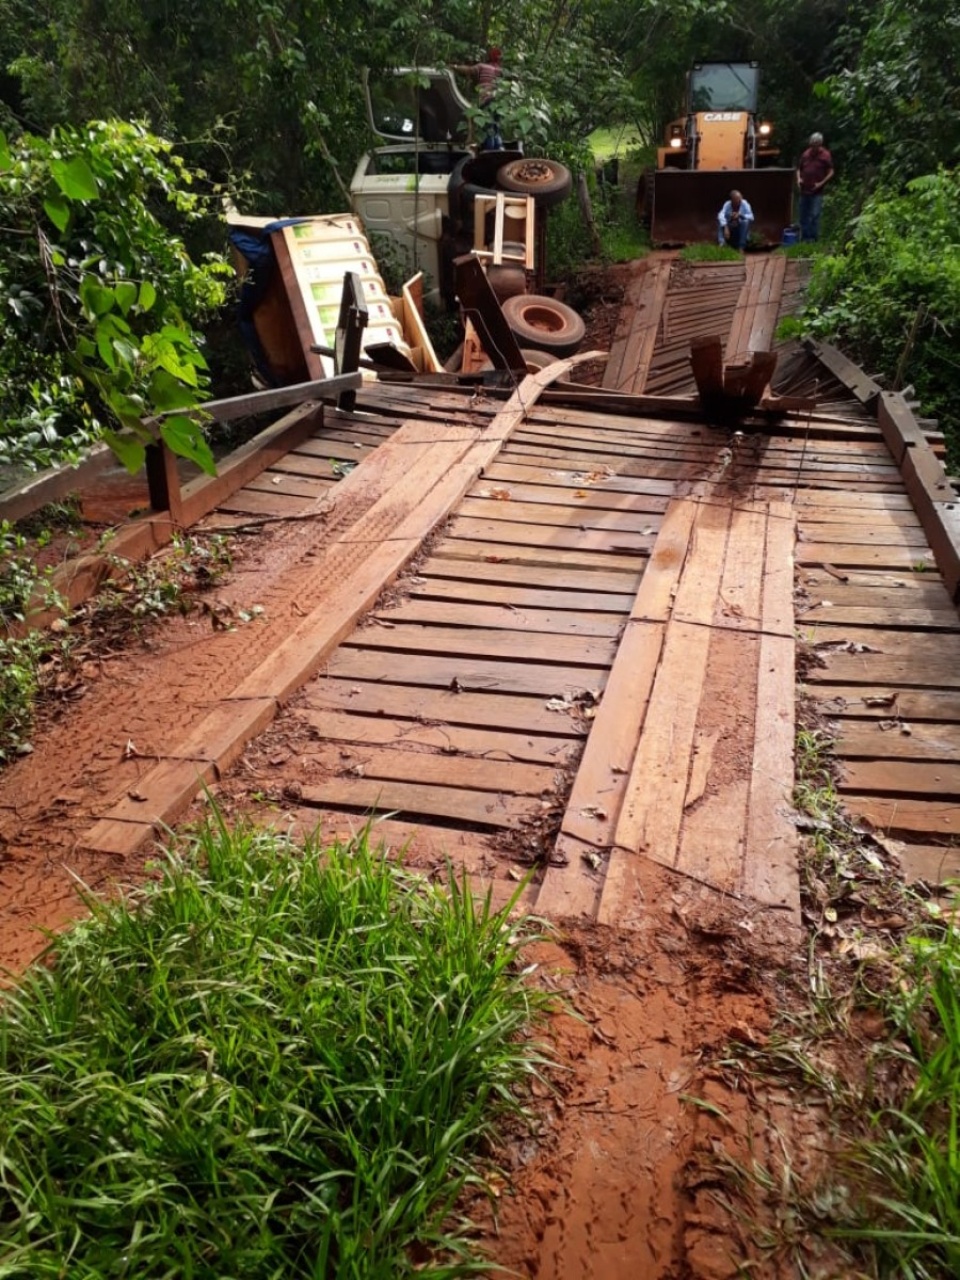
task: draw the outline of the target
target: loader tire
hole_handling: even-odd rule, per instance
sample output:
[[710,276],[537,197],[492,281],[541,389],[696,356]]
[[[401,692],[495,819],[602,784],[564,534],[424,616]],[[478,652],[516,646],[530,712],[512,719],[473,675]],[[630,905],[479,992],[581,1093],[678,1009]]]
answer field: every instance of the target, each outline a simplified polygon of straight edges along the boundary
[[498,170],[496,177],[497,185],[504,190],[517,194],[533,196],[537,206],[549,208],[562,202],[570,192],[572,185],[571,172],[563,165],[550,159],[526,157],[506,163]]
[[578,350],[585,336],[585,326],[581,317],[570,307],[549,297],[533,294],[526,294],[508,299],[502,306],[503,313],[520,346],[548,352],[556,357],[571,355]]

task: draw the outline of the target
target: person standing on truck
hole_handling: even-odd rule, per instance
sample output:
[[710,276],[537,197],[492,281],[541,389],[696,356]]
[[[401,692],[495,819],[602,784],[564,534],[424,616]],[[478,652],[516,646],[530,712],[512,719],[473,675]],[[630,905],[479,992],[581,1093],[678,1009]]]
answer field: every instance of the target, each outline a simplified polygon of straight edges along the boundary
[[732,190],[728,199],[722,207],[718,217],[718,243],[741,251],[745,249],[754,215],[751,205],[742,196],[738,190]]
[[831,153],[823,145],[823,134],[815,132],[809,137],[809,144],[802,154],[797,168],[797,183],[799,190],[799,219],[802,242],[818,240],[820,219],[823,205],[823,190],[834,175],[833,163]]
[[484,138],[480,145],[482,150],[494,150],[503,148],[499,117],[493,106],[497,84],[502,74],[502,54],[500,48],[492,47],[487,51],[486,60],[471,64],[452,64],[452,69],[467,75],[477,83],[480,108],[488,108],[488,117],[484,125]]

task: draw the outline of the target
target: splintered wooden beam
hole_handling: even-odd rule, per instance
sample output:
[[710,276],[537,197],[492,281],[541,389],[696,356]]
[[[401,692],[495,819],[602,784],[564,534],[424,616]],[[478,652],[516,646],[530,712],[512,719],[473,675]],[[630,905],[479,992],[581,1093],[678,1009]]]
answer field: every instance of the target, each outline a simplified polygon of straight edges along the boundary
[[696,385],[702,399],[724,394],[723,344],[721,336],[714,335],[695,339],[691,343],[690,359]]
[[777,353],[770,351],[753,352],[748,360],[741,360],[724,364],[722,338],[714,335],[691,340],[690,348],[690,362],[701,403],[712,412],[733,415],[760,404],[769,393],[769,384],[777,363]]

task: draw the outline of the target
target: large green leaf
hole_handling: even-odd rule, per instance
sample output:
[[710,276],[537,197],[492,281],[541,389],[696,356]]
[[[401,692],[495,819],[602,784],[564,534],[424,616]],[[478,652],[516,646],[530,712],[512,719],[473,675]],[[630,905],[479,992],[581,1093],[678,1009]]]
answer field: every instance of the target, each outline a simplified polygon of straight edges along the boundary
[[70,219],[70,205],[59,196],[54,196],[45,200],[43,205],[44,209],[51,221],[61,233],[65,231]]
[[150,281],[142,281],[140,288],[138,302],[139,309],[144,312],[149,311],[153,306],[157,297],[156,289]]
[[86,309],[95,317],[101,317],[107,314],[113,307],[116,300],[113,290],[102,285],[94,275],[87,275],[82,282],[80,290],[81,301]]
[[126,316],[137,300],[138,294],[138,290],[136,285],[129,281],[122,281],[117,284],[115,290],[116,302],[123,315]]
[[69,161],[52,160],[50,166],[51,174],[65,196],[73,200],[88,201],[96,198],[99,190],[97,181],[85,160],[78,156]]
[[159,412],[169,412],[174,410],[192,408],[196,405],[197,399],[195,391],[188,387],[180,380],[172,376],[165,369],[157,369],[150,379],[149,394],[154,408]]
[[132,434],[114,432],[107,430],[104,434],[103,438],[129,473],[135,474],[143,467],[145,460],[145,447],[142,441]]
[[0,172],[8,170],[12,167],[12,158],[7,139],[4,133],[0,130]]
[[206,474],[216,475],[216,465],[211,451],[199,424],[185,415],[174,415],[163,420],[160,424],[160,433],[163,439],[174,452],[197,463]]

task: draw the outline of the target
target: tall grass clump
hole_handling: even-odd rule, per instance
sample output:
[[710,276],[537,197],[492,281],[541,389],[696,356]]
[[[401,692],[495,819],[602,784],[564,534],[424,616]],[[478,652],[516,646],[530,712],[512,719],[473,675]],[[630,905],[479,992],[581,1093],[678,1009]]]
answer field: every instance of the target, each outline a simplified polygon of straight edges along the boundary
[[884,996],[884,1011],[894,1033],[886,1054],[899,1060],[907,1086],[872,1117],[873,1137],[859,1149],[857,1160],[867,1192],[858,1209],[858,1221],[838,1232],[873,1246],[879,1275],[904,1280],[932,1280],[960,1276],[960,936],[953,925],[932,937],[915,937],[908,942],[902,981]]
[[544,1064],[527,1031],[545,1007],[520,970],[519,954],[531,930],[475,899],[454,874],[434,887],[372,850],[366,834],[347,847],[292,846],[263,831],[229,830],[218,818],[180,855],[167,855],[158,882],[127,902],[90,902],[92,917],[52,944],[45,963],[36,965],[0,1001],[0,1278],[98,1280],[400,1277],[412,1273],[449,1276],[476,1267],[453,1209],[465,1184],[481,1181],[475,1156],[499,1118],[522,1109],[522,1084]]

